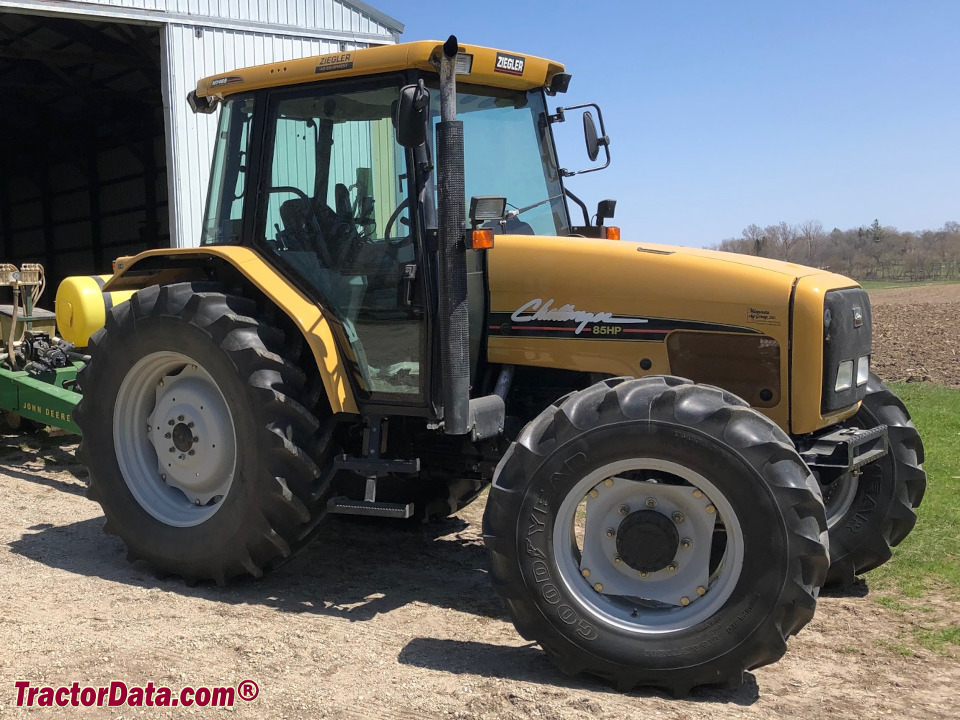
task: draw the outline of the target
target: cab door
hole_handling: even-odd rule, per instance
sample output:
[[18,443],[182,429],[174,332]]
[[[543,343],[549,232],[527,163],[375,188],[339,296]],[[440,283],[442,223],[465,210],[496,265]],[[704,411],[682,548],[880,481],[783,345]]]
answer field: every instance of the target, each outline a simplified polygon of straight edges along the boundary
[[423,287],[423,253],[408,208],[413,206],[408,180],[408,153],[395,142],[391,114],[401,83],[336,84],[270,92],[266,116],[255,241],[280,268],[317,300],[333,326],[360,405],[387,405],[392,413],[428,414],[430,385],[427,317]]

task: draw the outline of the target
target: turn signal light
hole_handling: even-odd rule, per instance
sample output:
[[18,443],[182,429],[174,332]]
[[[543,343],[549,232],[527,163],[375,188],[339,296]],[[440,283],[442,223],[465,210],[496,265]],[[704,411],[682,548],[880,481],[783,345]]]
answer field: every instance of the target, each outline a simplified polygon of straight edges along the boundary
[[621,240],[620,228],[617,226],[604,226],[604,235],[605,239],[612,240]]
[[487,228],[483,229],[476,229],[471,232],[471,245],[473,250],[493,249],[494,245],[494,234],[492,229]]

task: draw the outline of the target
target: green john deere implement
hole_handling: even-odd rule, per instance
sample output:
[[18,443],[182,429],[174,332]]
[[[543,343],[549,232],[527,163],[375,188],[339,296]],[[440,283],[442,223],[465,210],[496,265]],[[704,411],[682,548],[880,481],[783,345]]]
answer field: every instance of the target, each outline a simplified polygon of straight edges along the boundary
[[0,306],[0,325],[5,348],[0,355],[0,409],[11,426],[18,427],[22,418],[76,433],[80,431],[73,418],[73,411],[80,398],[76,385],[77,372],[89,358],[74,351],[73,345],[55,336],[54,313],[36,308],[36,304],[45,289],[44,270],[39,264],[24,264],[20,269],[8,264],[0,264],[0,286],[12,289],[12,304]]

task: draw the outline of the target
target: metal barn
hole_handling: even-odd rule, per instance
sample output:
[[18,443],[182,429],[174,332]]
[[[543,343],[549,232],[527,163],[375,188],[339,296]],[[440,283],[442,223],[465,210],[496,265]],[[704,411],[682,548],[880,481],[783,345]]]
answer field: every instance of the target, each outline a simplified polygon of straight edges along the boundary
[[112,258],[153,247],[198,245],[217,116],[193,115],[185,99],[199,77],[250,65],[396,42],[404,26],[359,0],[0,0],[0,257],[5,262],[43,262],[53,287],[66,275],[109,272]]

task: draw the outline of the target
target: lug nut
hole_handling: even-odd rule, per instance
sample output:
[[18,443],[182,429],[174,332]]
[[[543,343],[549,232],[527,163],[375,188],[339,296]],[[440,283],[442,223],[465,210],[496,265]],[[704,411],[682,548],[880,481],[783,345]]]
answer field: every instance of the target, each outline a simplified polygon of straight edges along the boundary
[[178,460],[184,460],[185,457],[182,453],[178,455]]
[[706,589],[702,586],[698,586],[696,590],[698,596],[702,596],[706,593]]
[[619,514],[623,516],[627,515],[629,512],[629,507],[626,505],[620,505],[618,509]]
[[666,569],[670,572],[674,572],[678,569],[678,565],[675,563],[671,562],[667,567]]
[[175,452],[176,448],[174,447],[170,447],[168,451],[171,453]]
[[163,387],[164,383],[165,382],[161,379],[158,383],[158,387]]
[[612,479],[609,478],[604,481],[604,485],[608,487],[613,487],[614,483]]
[[616,534],[614,529],[613,528],[609,528],[605,531],[606,537],[611,538],[613,538]]
[[195,455],[195,450],[191,449],[192,450],[189,450],[187,454],[191,456]]
[[675,524],[679,524],[684,521],[684,517],[683,513],[678,511],[673,513],[672,518]]
[[712,505],[708,505],[705,509],[708,514],[713,514],[716,512],[716,508]]
[[687,596],[682,596],[680,602],[682,606],[687,606],[690,604],[690,600]]
[[590,575],[590,570],[588,569],[582,569],[581,573],[583,577],[588,578]]
[[171,420],[168,421],[168,425],[170,426],[174,426],[175,425],[175,421],[171,419]]
[[192,438],[192,442],[196,443],[199,442],[199,437],[195,436]]
[[603,585],[600,583],[598,583],[593,586],[593,589],[597,592],[601,592],[603,589]]
[[177,419],[180,423],[181,422],[184,420],[184,416],[183,415],[179,415]]
[[693,497],[698,499],[702,497],[703,495],[702,491],[698,490],[700,489],[695,489],[693,492]]
[[153,429],[151,425],[147,425],[146,427],[146,431],[149,433],[152,432],[152,428]]
[[656,499],[651,497],[652,498],[648,498],[645,502],[647,508],[652,508],[656,507],[658,503]]
[[172,435],[170,432],[166,432],[164,436],[165,439],[171,439]]
[[682,539],[680,544],[682,549],[688,549],[692,546],[692,542],[689,538],[686,538]]
[[618,564],[622,563],[622,559],[618,556],[616,556],[614,557],[614,561],[617,565]]
[[649,577],[649,572],[645,571],[639,571],[638,574],[640,578],[644,578],[644,579]]
[[195,504],[198,506],[200,506],[200,499],[198,498],[195,499]]
[[594,498],[598,497],[598,491],[594,489],[593,489],[589,491],[589,497]]
[[187,424],[189,428],[193,428],[195,423],[192,421],[191,421],[187,423]]
[[165,474],[161,474],[161,479],[165,481],[166,481],[167,477],[167,475]]

